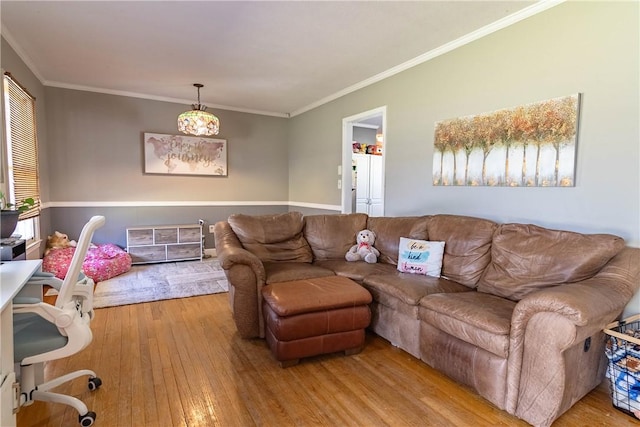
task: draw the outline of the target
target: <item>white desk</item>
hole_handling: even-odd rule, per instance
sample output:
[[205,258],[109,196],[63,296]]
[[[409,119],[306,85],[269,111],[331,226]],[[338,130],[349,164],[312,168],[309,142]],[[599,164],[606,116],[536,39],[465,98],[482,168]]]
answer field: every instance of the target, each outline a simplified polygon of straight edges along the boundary
[[0,266],[0,297],[1,305],[0,328],[0,370],[0,426],[16,426],[16,418],[12,409],[17,406],[16,397],[13,388],[15,380],[13,353],[13,314],[12,301],[35,272],[40,271],[42,260],[31,260],[27,261],[19,261],[3,262]]

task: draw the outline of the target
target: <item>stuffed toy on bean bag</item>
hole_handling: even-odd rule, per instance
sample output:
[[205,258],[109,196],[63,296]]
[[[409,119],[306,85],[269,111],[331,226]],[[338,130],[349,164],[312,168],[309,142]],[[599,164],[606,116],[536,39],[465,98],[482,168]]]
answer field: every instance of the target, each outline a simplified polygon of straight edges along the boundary
[[62,248],[75,247],[77,243],[75,241],[69,240],[68,235],[55,231],[53,235],[48,236],[46,246],[44,253],[45,257],[52,249],[58,249]]
[[366,229],[358,232],[356,236],[357,244],[352,246],[346,254],[344,258],[348,261],[354,261],[363,260],[368,263],[376,263],[380,253],[374,246],[376,236],[374,232]]

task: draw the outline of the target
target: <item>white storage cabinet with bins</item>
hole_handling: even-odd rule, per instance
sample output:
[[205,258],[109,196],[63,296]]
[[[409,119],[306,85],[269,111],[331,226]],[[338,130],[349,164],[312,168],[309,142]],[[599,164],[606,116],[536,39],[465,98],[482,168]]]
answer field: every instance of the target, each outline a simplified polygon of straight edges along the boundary
[[152,226],[130,227],[126,229],[127,245],[127,251],[131,256],[133,264],[151,263],[186,260],[202,260],[202,228],[198,223],[189,225],[172,225]]

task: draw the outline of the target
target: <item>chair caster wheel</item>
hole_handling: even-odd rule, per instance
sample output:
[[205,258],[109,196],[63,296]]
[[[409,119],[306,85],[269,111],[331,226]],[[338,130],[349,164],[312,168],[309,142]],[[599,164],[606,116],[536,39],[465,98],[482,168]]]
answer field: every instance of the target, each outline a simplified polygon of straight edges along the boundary
[[88,389],[91,391],[93,391],[99,388],[102,384],[102,382],[100,378],[96,377],[94,378],[90,378],[88,381]]
[[95,412],[89,411],[87,414],[79,416],[79,422],[82,427],[88,427],[94,424],[96,418],[96,414]]

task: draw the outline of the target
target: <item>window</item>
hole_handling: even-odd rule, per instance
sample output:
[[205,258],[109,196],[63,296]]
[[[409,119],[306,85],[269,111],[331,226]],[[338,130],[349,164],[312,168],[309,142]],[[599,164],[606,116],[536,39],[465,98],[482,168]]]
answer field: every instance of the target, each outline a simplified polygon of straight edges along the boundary
[[30,209],[22,213],[15,233],[21,234],[24,239],[30,240],[39,238],[39,230],[40,200],[38,174],[37,140],[35,110],[35,98],[8,73],[4,73],[3,90],[6,151],[6,193],[11,203],[29,198],[35,199],[35,205]]

